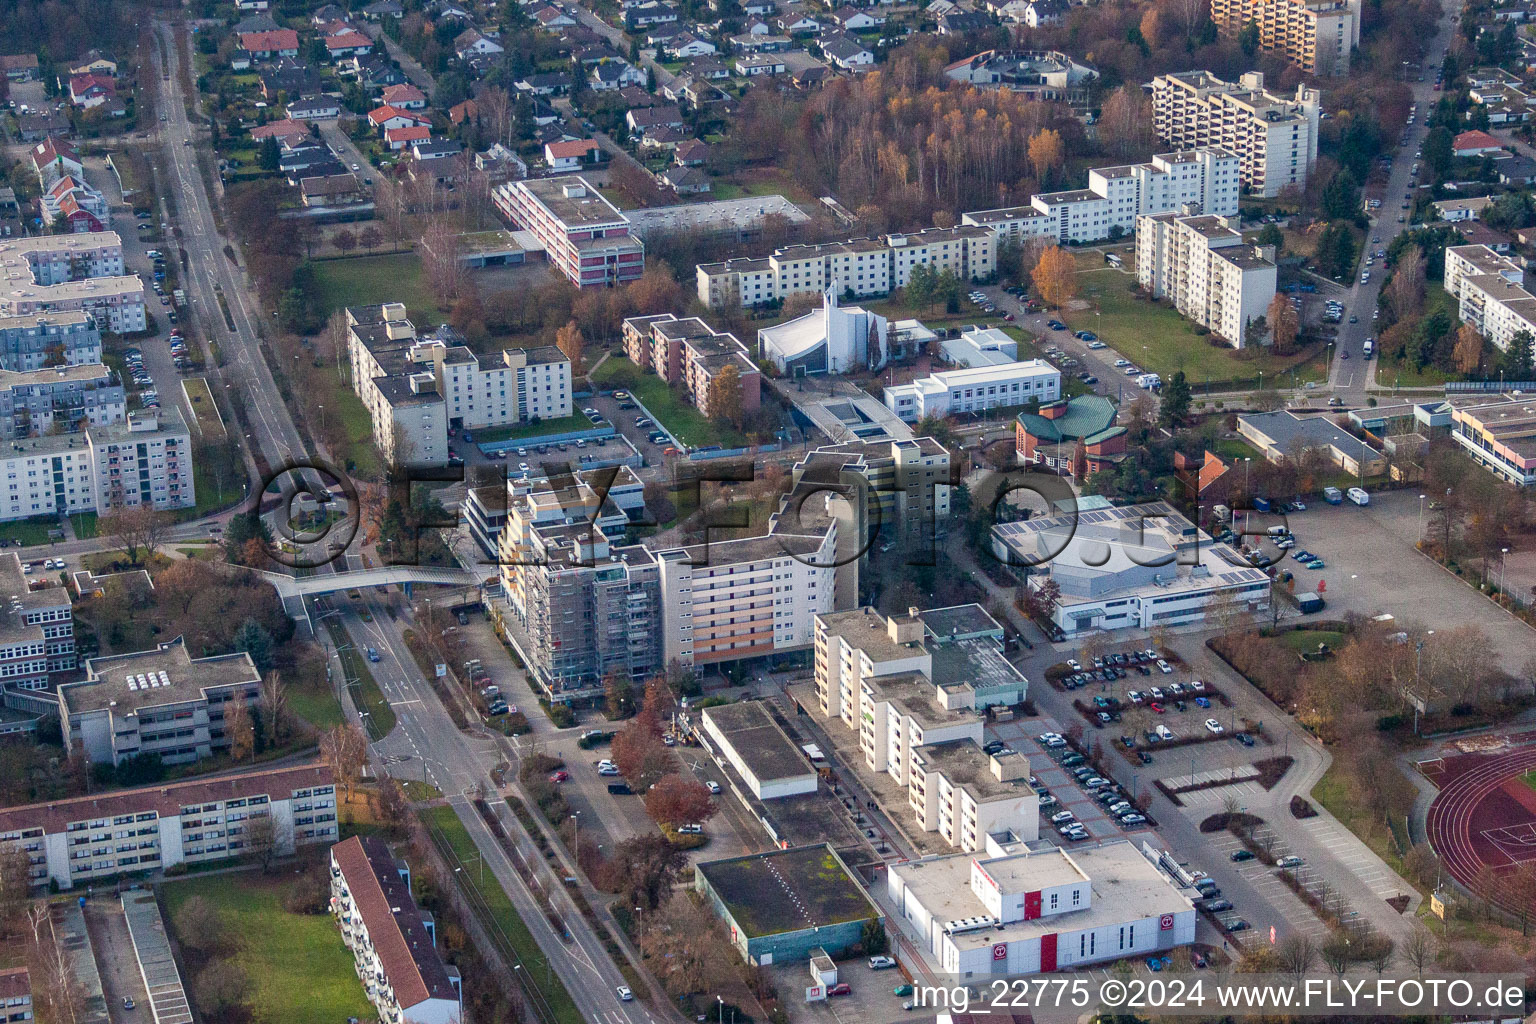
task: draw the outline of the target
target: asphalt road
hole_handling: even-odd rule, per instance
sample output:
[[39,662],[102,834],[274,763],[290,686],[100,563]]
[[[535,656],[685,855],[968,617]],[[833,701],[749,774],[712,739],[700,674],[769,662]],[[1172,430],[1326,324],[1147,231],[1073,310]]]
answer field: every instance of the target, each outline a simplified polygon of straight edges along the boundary
[[[420,672],[400,635],[405,619],[390,619],[378,597],[369,591],[366,601],[374,621],[365,622],[351,611],[351,601],[335,600],[355,644],[375,646],[381,659],[370,668],[396,713],[398,722],[391,734],[372,746],[381,759],[398,765],[420,762],[426,779],[442,790],[474,841],[481,857],[505,890],[556,972],[561,978],[586,1021],[604,1024],[655,1024],[655,1019],[641,1003],[619,1001],[615,990],[625,982],[593,931],[563,895],[553,899],[572,936],[569,944],[556,934],[492,833],[471,804],[477,787],[495,791],[488,767],[501,759],[501,746],[495,737],[469,738],[459,731]],[[542,878],[555,891],[563,888],[524,838],[520,824],[508,813],[503,818],[508,835],[515,837]],[[397,769],[402,776],[415,775],[414,769]]]

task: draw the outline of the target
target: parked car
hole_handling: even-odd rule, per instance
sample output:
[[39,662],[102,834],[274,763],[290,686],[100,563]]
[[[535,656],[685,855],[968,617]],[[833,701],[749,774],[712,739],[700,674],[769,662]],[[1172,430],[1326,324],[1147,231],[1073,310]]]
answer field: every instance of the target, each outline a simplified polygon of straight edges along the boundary
[[828,996],[838,996],[851,995],[852,990],[850,984],[846,982],[840,982],[829,987],[827,991]]
[[893,957],[887,956],[875,956],[869,958],[868,965],[871,970],[878,970],[896,968],[897,962]]
[[1276,865],[1281,868],[1292,868],[1302,866],[1304,862],[1303,858],[1295,855],[1288,855],[1277,860]]

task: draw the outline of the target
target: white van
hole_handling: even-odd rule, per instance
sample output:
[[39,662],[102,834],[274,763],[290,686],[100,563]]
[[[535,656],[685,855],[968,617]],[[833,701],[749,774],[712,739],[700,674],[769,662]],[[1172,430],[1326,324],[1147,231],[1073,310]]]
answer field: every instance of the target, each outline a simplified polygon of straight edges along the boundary
[[1370,500],[1367,492],[1361,488],[1357,487],[1350,487],[1346,493],[1349,499],[1359,506],[1364,506],[1368,505]]

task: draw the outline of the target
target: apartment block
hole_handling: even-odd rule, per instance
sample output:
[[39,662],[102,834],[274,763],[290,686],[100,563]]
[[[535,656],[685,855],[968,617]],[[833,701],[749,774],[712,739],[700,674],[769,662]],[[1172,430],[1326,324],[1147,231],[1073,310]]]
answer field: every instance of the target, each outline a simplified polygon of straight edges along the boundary
[[[56,884],[61,888],[95,884],[122,874],[161,871],[183,864],[194,865],[240,857],[256,842],[269,843],[279,854],[291,854],[296,847],[335,840],[337,832],[334,776],[327,766],[317,763],[262,770],[0,809],[0,845],[16,843],[28,854],[34,885]],[[269,818],[271,825],[253,829],[252,822]]]
[[1038,796],[1028,784],[1028,761],[988,757],[981,749],[984,708],[1023,701],[1028,683],[1001,654],[1002,628],[976,604],[885,617],[868,607],[815,616],[814,674],[819,710],[828,721],[839,721],[858,736],[858,748],[867,769],[887,776],[907,791],[909,807],[921,829],[938,832],[957,849],[984,849],[988,833],[1006,830],[1032,839],[1038,837]]
[[1018,241],[1028,238],[1047,238],[1060,242],[1092,242],[1132,232],[1138,216],[1177,212],[1236,216],[1241,192],[1239,157],[1219,147],[1155,154],[1150,162],[1089,169],[1088,188],[1035,195],[1029,205],[963,213],[961,223],[990,229],[1002,240]]
[[448,460],[449,439],[461,430],[496,427],[569,416],[572,412],[570,360],[554,346],[504,350],[499,361],[484,362],[466,346],[464,337],[447,324],[420,338],[401,303],[347,308],[348,346],[353,388],[371,415],[374,442],[389,462],[439,464]]
[[83,511],[103,511],[117,507],[149,506],[162,510],[195,506],[195,492],[190,435],[178,412],[171,408],[130,414],[125,420],[100,426],[87,426],[83,434],[57,434],[12,441],[8,449],[0,452],[0,521]]
[[9,440],[53,433],[78,431],[88,425],[102,427],[126,417],[126,397],[124,389],[105,365],[97,363],[53,366],[29,371],[0,370],[0,433]]
[[124,270],[121,238],[113,231],[18,237],[0,240],[0,317],[36,317],[57,312],[87,313],[103,328],[122,334],[144,331],[147,325],[142,281]]
[[1139,217],[1136,238],[1138,283],[1154,298],[1170,298],[1182,316],[1209,329],[1236,349],[1245,347],[1248,323],[1265,315],[1276,291],[1277,275],[1273,248],[1248,245],[1238,231],[1236,220],[1222,217],[1165,215]]
[[702,544],[653,549],[660,572],[665,663],[701,666],[811,648],[815,615],[836,610],[838,572],[858,572],[838,567],[839,531],[849,527],[834,514],[831,497],[808,485],[786,496],[762,536],[712,539]]
[[1253,72],[1242,75],[1237,84],[1226,82],[1203,70],[1158,76],[1151,84],[1156,134],[1169,144],[1181,148],[1219,148],[1239,157],[1241,185],[1254,194],[1272,198],[1289,186],[1303,188],[1316,157],[1322,110],[1320,90],[1298,85],[1294,99],[1287,100],[1265,90],[1263,73]]
[[91,764],[116,764],[139,755],[156,755],[165,765],[198,761],[230,746],[224,727],[226,710],[233,701],[252,709],[259,701],[261,677],[247,652],[193,659],[181,637],[151,650],[87,659],[85,680],[58,687],[60,714],[66,747],[83,754]]
[[51,673],[72,671],[78,665],[73,630],[72,605],[68,589],[60,586],[30,587],[31,577],[24,573],[19,556],[13,551],[0,555],[0,582],[5,586],[5,605],[0,610],[0,690],[46,690]]
[[740,406],[743,413],[759,408],[761,401],[761,372],[744,344],[729,332],[717,332],[700,318],[684,318],[669,313],[625,319],[621,328],[626,356],[643,370],[650,370],[670,384],[679,385],[692,403],[706,416],[714,416],[717,412],[713,405],[714,383],[719,373],[728,366],[735,366],[740,384]]
[[1444,290],[1459,300],[1458,315],[1461,321],[1471,325],[1498,349],[1506,351],[1514,337],[1522,332],[1536,337],[1536,297],[1524,287],[1524,273],[1518,261],[1498,254],[1486,245],[1462,245],[1445,249]]
[[980,281],[990,277],[996,270],[996,241],[993,232],[966,224],[954,227],[811,245],[793,245],[780,248],[764,260],[733,260],[696,266],[697,293],[704,304],[712,309],[735,304],[750,306],[768,304],[799,293],[835,291],[840,295],[858,298],[884,295],[907,284],[913,266],[927,266],[938,272],[948,271],[961,280]]
[[1214,0],[1211,11],[1212,19],[1223,35],[1235,38],[1250,22],[1257,27],[1260,48],[1278,53],[1305,72],[1323,76],[1340,76],[1348,73],[1352,50],[1359,45],[1362,12],[1360,0]]
[[1481,466],[1510,483],[1525,487],[1536,486],[1536,402],[1528,394],[1508,393],[1496,395],[1464,395],[1451,398],[1452,416],[1451,437]]
[[631,222],[581,175],[508,182],[495,188],[491,199],[503,217],[535,235],[543,245],[549,262],[579,288],[617,286],[639,278],[644,270],[644,243],[631,233]]
[[642,545],[616,545],[611,536],[621,536],[630,518],[608,495],[600,494],[587,480],[565,476],[521,493],[510,482],[507,519],[499,534],[500,575],[507,608],[495,607],[495,613],[513,615],[529,640],[530,675],[549,700],[563,702],[601,695],[604,676],[613,669],[641,680],[664,669],[660,573],[655,556]]
[[[859,520],[842,534],[842,562],[851,554],[863,554],[876,535],[923,538],[949,516],[952,475],[949,451],[931,437],[892,441],[854,441],[817,448],[808,453],[793,469],[793,480],[797,489],[808,481],[829,490],[843,488]],[[844,580],[837,584],[845,602]]]
[[46,365],[100,363],[102,356],[100,333],[94,318],[82,311],[48,313],[29,316],[0,316],[0,370],[23,372],[41,369]]
[[445,963],[436,947],[435,920],[418,906],[412,892],[410,867],[394,856],[381,838],[352,836],[330,848],[331,910],[337,919],[343,942],[354,953],[355,969],[370,1001],[376,1006],[381,1024],[452,1024],[462,1019],[462,982],[458,969]]

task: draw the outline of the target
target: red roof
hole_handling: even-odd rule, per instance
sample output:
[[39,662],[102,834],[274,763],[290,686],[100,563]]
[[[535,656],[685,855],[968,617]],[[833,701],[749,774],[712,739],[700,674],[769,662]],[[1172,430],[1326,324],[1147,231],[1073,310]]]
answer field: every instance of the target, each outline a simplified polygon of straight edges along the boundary
[[399,108],[389,104],[385,104],[369,112],[369,119],[376,126],[381,125],[396,117],[406,118],[414,123],[424,123],[426,119],[410,111]]
[[425,102],[426,98],[424,94],[413,85],[407,83],[388,86],[382,91],[382,103],[387,106],[411,102]]
[[398,128],[386,129],[384,136],[385,140],[390,143],[399,142],[404,142],[408,143],[425,140],[431,137],[431,125],[410,125]]
[[299,43],[296,31],[291,29],[280,29],[263,32],[245,33],[240,35],[241,47],[253,53],[288,50],[297,50]]
[[49,834],[63,832],[69,823],[131,813],[156,812],[163,817],[178,816],[182,806],[265,794],[275,799],[288,799],[293,790],[334,784],[332,769],[321,762],[169,784],[156,785],[98,795],[0,809],[0,833],[40,827]]
[[584,158],[599,145],[594,140],[574,140],[546,143],[546,154],[551,158]]
[[349,30],[339,34],[327,37],[325,41],[326,48],[331,50],[340,49],[352,49],[372,46],[372,40],[355,30]]
[[79,163],[79,156],[68,143],[53,136],[50,136],[33,148],[32,155],[35,166],[41,167],[61,159],[67,160]]
[[478,106],[475,100],[469,99],[450,107],[449,112],[450,121],[454,124],[459,124],[467,119],[478,115]]
[[71,77],[70,82],[70,89],[73,95],[80,95],[94,87],[99,87],[106,91],[115,91],[116,82],[108,75],[84,74]]
[[301,121],[289,118],[285,118],[251,129],[250,133],[253,139],[260,140],[270,137],[284,138],[294,135],[307,135],[309,130],[307,125]]
[[1479,130],[1469,130],[1456,136],[1453,143],[1453,148],[1458,151],[1491,148],[1501,148],[1503,144],[1495,137],[1486,132]]

